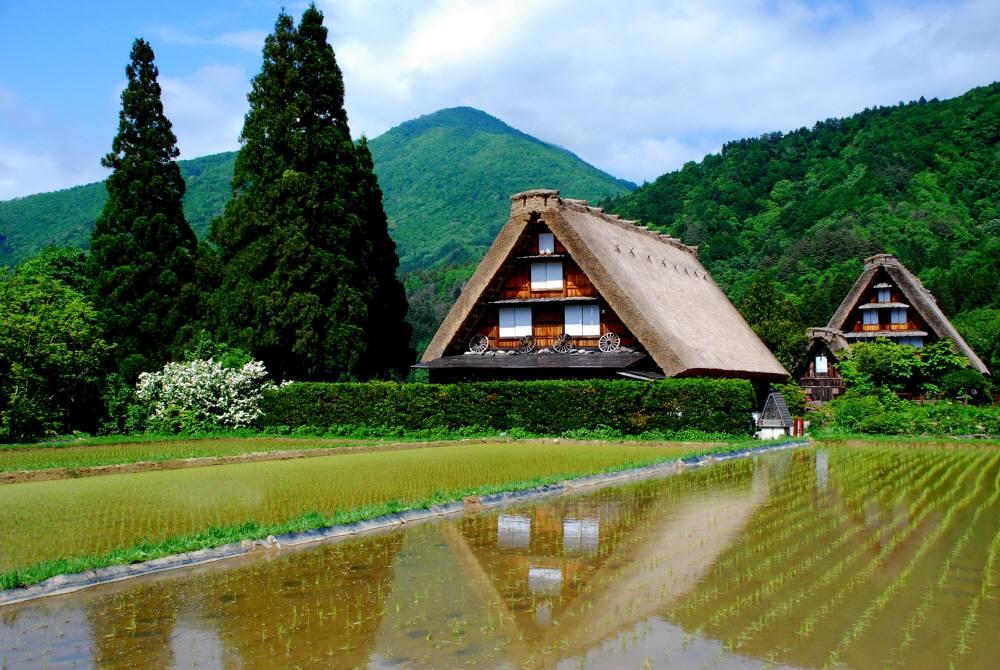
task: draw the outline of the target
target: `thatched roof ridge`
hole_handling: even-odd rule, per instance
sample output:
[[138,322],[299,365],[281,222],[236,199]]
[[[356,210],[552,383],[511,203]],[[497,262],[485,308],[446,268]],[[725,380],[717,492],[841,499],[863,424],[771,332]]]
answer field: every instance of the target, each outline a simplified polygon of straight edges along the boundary
[[842,332],[854,306],[858,304],[864,291],[870,286],[873,279],[880,269],[886,272],[939,339],[951,339],[958,351],[967,357],[974,368],[984,374],[990,374],[988,369],[943,313],[930,291],[925,288],[921,281],[891,254],[878,254],[865,259],[865,269],[854,285],[828,324],[826,328]]
[[696,249],[651,230],[644,230],[579,201],[560,199],[557,191],[537,189],[512,196],[512,211],[509,219],[436,334],[423,357],[424,363],[444,356],[494,276],[508,260],[534,213],[540,215],[609,305],[667,376],[719,376],[771,379],[787,379],[787,373],[699,263]]

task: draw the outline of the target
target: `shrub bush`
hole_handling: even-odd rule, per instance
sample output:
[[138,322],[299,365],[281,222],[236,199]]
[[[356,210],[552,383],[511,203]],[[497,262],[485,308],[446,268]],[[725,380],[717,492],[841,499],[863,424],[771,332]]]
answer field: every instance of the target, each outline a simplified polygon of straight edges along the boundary
[[928,402],[905,401],[892,398],[881,398],[870,395],[854,395],[850,393],[830,403],[823,415],[823,426],[833,431],[855,433],[897,435],[1000,435],[1000,406],[975,406],[946,401]]
[[360,426],[417,430],[443,428],[452,430],[474,425],[489,430],[520,429],[532,433],[556,435],[580,429],[617,431],[629,435],[652,431],[696,430],[714,433],[741,434],[749,432],[750,416],[755,404],[752,386],[744,380],[670,379],[651,383],[619,380],[504,382],[483,382],[452,384],[401,384],[389,382],[351,383],[295,383],[265,392],[263,404],[265,426]]
[[161,372],[140,374],[135,395],[148,413],[148,429],[157,432],[199,432],[221,427],[248,427],[256,424],[262,413],[260,408],[262,392],[273,385],[265,381],[266,373],[263,362],[251,361],[238,368],[225,368],[215,360],[195,360],[186,362],[174,362],[166,364]]

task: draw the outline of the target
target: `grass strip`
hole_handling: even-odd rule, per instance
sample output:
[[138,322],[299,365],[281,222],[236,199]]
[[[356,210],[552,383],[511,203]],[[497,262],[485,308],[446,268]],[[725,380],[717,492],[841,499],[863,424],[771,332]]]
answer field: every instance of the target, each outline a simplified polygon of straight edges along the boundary
[[[155,542],[141,541],[133,545],[94,555],[43,561],[0,573],[0,590],[28,586],[58,575],[77,573],[99,568],[147,561],[166,556],[215,547],[235,542],[347,524],[410,510],[427,509],[435,505],[459,501],[468,496],[478,496],[522,490],[589,476],[621,472],[707,454],[709,450],[695,450],[678,455],[674,454],[664,458],[624,462],[608,468],[585,471],[567,472],[497,485],[487,485],[437,492],[419,500],[407,502],[392,500],[380,504],[357,507],[327,515],[317,512],[307,512],[283,522],[270,524],[253,521],[209,527],[199,532],[168,537]],[[741,449],[744,445],[737,444],[710,451],[719,454]]]

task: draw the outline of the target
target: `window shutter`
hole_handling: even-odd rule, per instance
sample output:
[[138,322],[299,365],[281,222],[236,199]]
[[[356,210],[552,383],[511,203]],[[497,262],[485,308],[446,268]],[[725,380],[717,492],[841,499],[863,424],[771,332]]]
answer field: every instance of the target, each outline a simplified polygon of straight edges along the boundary
[[531,290],[545,290],[547,287],[547,272],[545,263],[531,263]]
[[532,316],[530,307],[518,307],[515,314],[516,322],[516,331],[515,336],[520,337],[530,335],[532,335]]
[[600,336],[600,317],[598,304],[582,306],[582,336]]
[[500,308],[499,312],[500,330],[500,337],[512,337],[516,336],[516,327],[515,308]]
[[577,305],[567,305],[565,308],[565,333],[571,336],[582,336],[582,307]]
[[547,289],[552,290],[561,290],[563,286],[563,267],[561,262],[551,262],[546,264]]

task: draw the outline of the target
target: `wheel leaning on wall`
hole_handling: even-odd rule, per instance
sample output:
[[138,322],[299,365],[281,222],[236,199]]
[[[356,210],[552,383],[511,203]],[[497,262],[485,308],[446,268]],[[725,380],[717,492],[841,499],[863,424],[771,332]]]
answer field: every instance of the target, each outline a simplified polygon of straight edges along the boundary
[[471,338],[469,344],[469,351],[473,353],[480,354],[485,353],[489,347],[489,338],[485,335],[476,335]]
[[519,353],[530,353],[534,351],[536,346],[536,341],[533,335],[526,335],[521,337],[518,349]]
[[620,338],[616,333],[608,332],[600,337],[598,344],[600,351],[607,353],[616,351],[619,349],[621,342]]
[[552,349],[558,353],[562,354],[569,353],[573,347],[573,342],[570,336],[566,333],[562,333],[555,339]]

